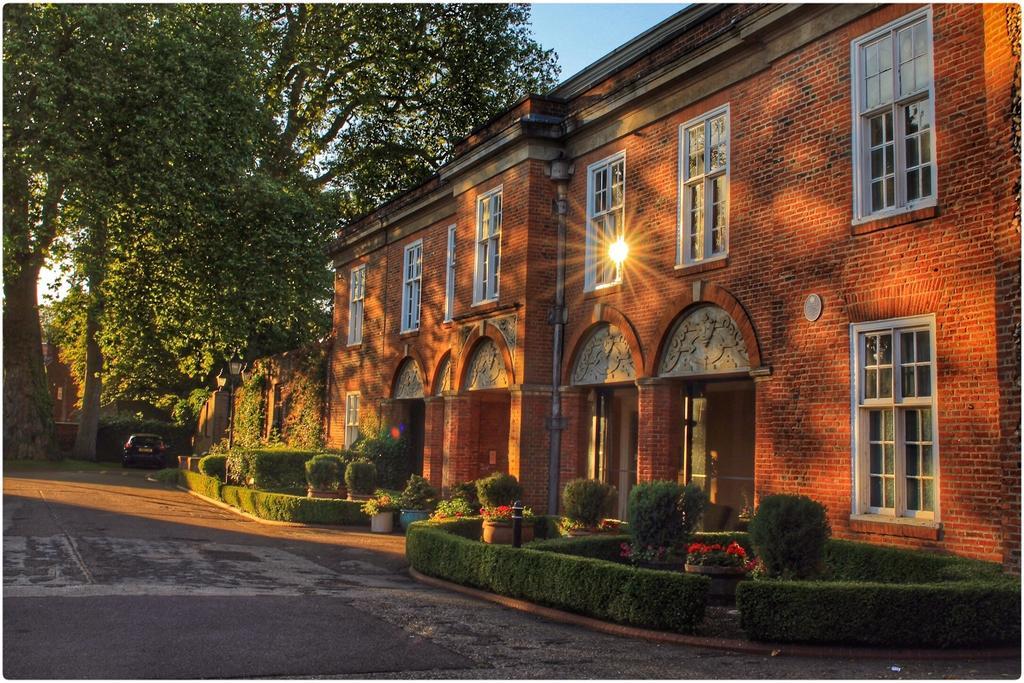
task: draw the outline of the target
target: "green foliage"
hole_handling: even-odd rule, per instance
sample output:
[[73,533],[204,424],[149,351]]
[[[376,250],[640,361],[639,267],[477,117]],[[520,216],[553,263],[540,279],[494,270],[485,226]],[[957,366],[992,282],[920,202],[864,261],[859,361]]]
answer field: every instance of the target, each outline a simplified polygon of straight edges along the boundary
[[437,503],[437,492],[424,477],[413,474],[409,479],[399,499],[399,505],[401,509],[410,510],[420,510],[431,511]]
[[604,518],[611,508],[617,495],[615,487],[600,481],[585,479],[576,479],[567,483],[562,492],[563,511],[568,518],[589,527],[595,527]]
[[234,445],[244,448],[256,448],[262,444],[264,427],[266,423],[266,404],[264,393],[266,382],[266,376],[261,370],[257,369],[248,380],[244,382],[240,388],[236,390],[234,424]]
[[179,485],[188,490],[193,491],[208,498],[220,501],[221,497],[222,482],[218,479],[186,470],[178,470],[179,481]]
[[304,351],[299,371],[293,373],[292,378],[289,382],[290,393],[288,401],[289,408],[284,423],[285,442],[291,447],[301,449],[322,449],[324,445],[322,430],[322,414],[324,389],[325,355],[322,349],[315,347]]
[[481,508],[481,504],[477,494],[477,490],[475,481],[468,481],[470,482],[457,483],[450,487],[450,499],[461,499],[465,501],[473,512],[473,514],[477,514]]
[[212,393],[208,388],[198,388],[193,390],[184,398],[177,399],[174,403],[171,409],[172,418],[175,423],[179,425],[194,428],[198,421],[199,416]]
[[880,645],[888,647],[967,647],[992,644],[1019,644],[1021,636],[1020,584],[1012,581],[970,581],[920,584],[890,584],[861,582],[764,580],[740,582],[736,594],[743,629],[751,639],[778,642],[834,643]]
[[316,455],[316,451],[301,451],[281,448],[253,449],[236,448],[229,452],[227,463],[227,473],[230,482],[261,490],[286,489],[301,489],[306,487],[306,462]]
[[227,456],[224,454],[208,454],[199,460],[198,468],[201,473],[207,476],[216,478],[221,481],[225,481],[225,477]]
[[334,491],[339,488],[341,473],[344,466],[341,456],[330,454],[317,454],[305,462],[306,481],[311,488],[320,491]]
[[359,459],[348,463],[345,472],[345,482],[349,492],[361,495],[368,495],[372,493],[376,487],[377,473],[376,468],[371,461]]
[[178,477],[179,468],[165,468],[160,470],[153,474],[153,477],[159,482],[166,485],[173,485],[177,484],[179,476]]
[[406,539],[406,554],[411,566],[424,574],[508,596],[615,622],[662,630],[691,633],[703,619],[710,580],[702,576],[638,569],[610,562],[552,552],[540,552],[528,548],[516,549],[506,546],[484,544],[471,538],[480,534],[479,520],[460,520],[455,522],[417,522],[410,526]]
[[221,491],[223,501],[239,509],[262,519],[312,524],[351,525],[369,525],[369,518],[361,512],[359,503],[353,501],[311,498],[255,490],[232,486],[224,486]]
[[178,455],[186,455],[190,453],[192,432],[190,428],[156,420],[140,419],[124,416],[101,417],[97,435],[97,443],[96,448],[97,460],[111,462],[119,461],[123,455],[124,445],[132,434],[143,433],[151,433],[161,436],[168,448],[164,455],[167,467],[176,466]]
[[827,571],[825,578],[844,581],[883,581],[887,583],[929,583],[978,579],[1000,579],[1004,577],[1001,567],[997,564],[948,555],[941,555],[911,550],[878,546],[846,540],[831,539],[825,544],[824,558]]
[[517,479],[512,475],[500,472],[494,472],[488,476],[475,481],[477,496],[482,506],[489,507],[495,507],[503,505],[511,505],[514,501],[522,499],[522,488]]
[[635,545],[646,546],[671,548],[685,543],[697,522],[706,504],[706,496],[700,488],[692,483],[684,487],[673,481],[655,481],[637,484],[630,492],[628,504],[629,526]]
[[572,537],[560,537],[531,542],[528,547],[533,550],[592,558],[614,562],[624,562],[620,555],[622,543],[630,543],[630,537],[625,534],[593,534],[595,535]]
[[471,517],[478,514],[478,510],[474,510],[464,498],[452,498],[451,499],[443,500],[438,503],[432,517],[435,519],[445,519]]
[[397,489],[403,486],[412,472],[408,454],[408,440],[404,435],[395,440],[385,429],[381,428],[372,432],[354,444],[353,450],[361,457],[375,464],[379,484],[386,488],[392,488]]
[[382,489],[379,489],[375,492],[373,497],[363,502],[360,509],[367,515],[371,517],[378,514],[386,512],[395,512],[400,508],[397,499],[393,495]]
[[823,551],[831,532],[823,505],[806,496],[785,494],[766,496],[761,502],[749,526],[749,535],[756,555],[763,562],[768,575],[772,577],[805,578],[819,573],[823,567]]

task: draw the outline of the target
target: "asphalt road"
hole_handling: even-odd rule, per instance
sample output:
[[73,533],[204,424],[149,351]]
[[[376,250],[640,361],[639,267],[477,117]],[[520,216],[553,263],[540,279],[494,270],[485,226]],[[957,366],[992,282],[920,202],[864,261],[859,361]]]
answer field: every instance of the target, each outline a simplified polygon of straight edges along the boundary
[[1020,660],[900,661],[752,656],[626,639],[555,623],[416,583],[405,575],[404,538],[351,531],[269,526],[237,516],[182,492],[146,480],[146,472],[115,469],[105,472],[4,472],[3,675],[10,679],[139,678],[662,678],[1018,678]]

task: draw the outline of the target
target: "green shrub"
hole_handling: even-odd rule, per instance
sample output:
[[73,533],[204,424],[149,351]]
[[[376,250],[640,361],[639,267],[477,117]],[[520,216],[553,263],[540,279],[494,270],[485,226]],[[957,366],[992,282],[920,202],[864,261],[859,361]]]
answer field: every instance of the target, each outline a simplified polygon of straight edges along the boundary
[[362,495],[371,495],[375,489],[377,480],[377,471],[372,462],[364,459],[360,459],[349,462],[345,470],[345,483],[350,493],[354,493]]
[[1000,565],[949,555],[943,555],[904,549],[879,546],[853,541],[831,539],[825,544],[824,555],[826,574],[823,578],[834,580],[898,583],[932,583],[969,580],[1002,579],[1003,575]]
[[922,584],[889,584],[861,582],[768,580],[740,582],[736,595],[743,629],[751,639],[778,642],[841,643],[879,645],[890,647],[966,647],[989,644],[1019,644],[1021,636],[1020,585],[1012,582],[983,581]]
[[628,514],[630,531],[635,545],[670,548],[685,543],[697,522],[705,504],[706,496],[698,486],[692,483],[684,487],[673,481],[655,481],[637,484],[630,492],[628,504]]
[[353,501],[311,498],[266,492],[233,486],[224,486],[221,490],[222,499],[230,505],[262,519],[313,524],[358,525],[369,525],[369,518],[360,509],[361,503]]
[[448,519],[470,517],[477,515],[477,511],[472,509],[467,501],[462,498],[452,498],[438,502],[432,518],[439,519]]
[[424,477],[413,474],[409,479],[405,488],[399,498],[399,507],[406,510],[421,510],[431,511],[437,502],[437,492]]
[[562,492],[563,509],[565,516],[588,527],[595,527],[606,515],[614,503],[617,493],[615,487],[600,481],[580,478],[567,483]]
[[814,576],[823,569],[823,551],[830,534],[825,508],[805,495],[776,494],[765,497],[761,502],[749,526],[749,535],[756,555],[763,561],[767,574],[772,577],[803,578]]
[[317,454],[305,462],[306,480],[309,486],[318,491],[336,491],[340,483],[342,461],[339,456],[331,454]]
[[514,476],[500,472],[495,472],[490,475],[475,482],[478,499],[482,506],[493,507],[504,505],[511,505],[514,501],[522,499],[522,488]]
[[185,470],[178,470],[178,484],[188,490],[193,491],[211,499],[217,500],[221,499],[221,491],[222,485],[220,480],[209,476]]
[[169,467],[177,467],[177,456],[191,454],[192,428],[158,420],[145,419],[123,416],[100,417],[96,440],[96,450],[97,462],[120,462],[124,451],[124,445],[132,434],[147,433],[159,435],[168,447],[164,454],[164,466]]
[[306,476],[305,463],[318,453],[314,451],[291,450],[279,448],[261,449],[245,449],[235,448],[228,454],[227,473],[231,483],[249,486],[261,490],[284,489],[304,489],[306,485]]
[[227,456],[223,454],[212,454],[205,456],[199,460],[198,467],[199,471],[204,475],[217,478],[221,481],[225,481],[226,462]]
[[570,537],[561,537],[534,541],[527,545],[532,550],[599,559],[614,562],[622,562],[621,556],[622,544],[630,542],[630,536],[623,534],[597,534],[588,536]]
[[475,515],[480,510],[481,504],[477,494],[477,490],[475,481],[454,484],[450,489],[450,498],[455,499],[457,498],[465,500]]
[[364,437],[357,441],[353,448],[360,456],[373,463],[377,470],[378,485],[391,489],[397,489],[403,486],[412,472],[412,466],[408,452],[408,439],[404,436],[395,439],[385,430],[381,430],[376,433]]
[[689,633],[703,620],[709,580],[703,576],[645,570],[595,559],[507,546],[483,544],[470,538],[479,534],[480,520],[461,520],[456,522],[418,522],[411,525],[406,538],[406,553],[411,566],[422,573],[507,596],[615,622],[657,629]]
[[177,485],[179,477],[178,476],[179,468],[165,468],[156,472],[153,476],[160,483],[164,484]]

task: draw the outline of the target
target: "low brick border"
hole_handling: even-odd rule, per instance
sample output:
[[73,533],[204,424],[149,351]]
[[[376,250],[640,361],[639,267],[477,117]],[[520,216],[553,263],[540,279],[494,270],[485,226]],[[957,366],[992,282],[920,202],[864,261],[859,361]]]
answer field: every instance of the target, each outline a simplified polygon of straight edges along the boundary
[[553,621],[583,627],[607,634],[681,645],[767,656],[796,656],[834,658],[864,658],[900,660],[917,659],[951,660],[1021,658],[1021,649],[1008,647],[976,649],[890,649],[867,647],[818,646],[811,645],[762,643],[742,640],[695,636],[646,629],[607,622],[476,589],[425,575],[410,567],[408,573],[416,581],[426,585],[447,590],[494,603]]

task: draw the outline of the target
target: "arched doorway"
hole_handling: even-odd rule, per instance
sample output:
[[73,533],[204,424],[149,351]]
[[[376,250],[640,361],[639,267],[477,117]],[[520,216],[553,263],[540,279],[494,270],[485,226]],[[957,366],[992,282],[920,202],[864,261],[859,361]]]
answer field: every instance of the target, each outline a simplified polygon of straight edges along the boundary
[[602,322],[595,325],[582,339],[575,354],[570,374],[570,384],[587,389],[587,411],[589,419],[589,432],[586,436],[586,460],[580,459],[581,475],[616,486],[618,494],[616,513],[621,520],[626,517],[628,496],[637,479],[638,412],[637,367],[642,366],[634,357],[635,353],[622,329],[612,323]]
[[481,336],[472,348],[464,369],[460,390],[470,397],[469,404],[474,425],[470,433],[475,434],[475,478],[483,477],[495,471],[509,472],[509,444],[511,401],[509,389],[509,372],[503,355],[495,340],[487,336]]
[[416,363],[411,357],[404,360],[397,371],[392,390],[392,418],[396,421],[401,432],[409,444],[407,469],[410,474],[423,474],[425,412],[424,393],[424,383]]
[[707,492],[712,504],[704,516],[704,529],[736,529],[739,512],[753,503],[754,485],[755,385],[750,376],[751,364],[746,341],[737,324],[725,309],[712,304],[699,304],[685,309],[670,326],[657,362],[657,376],[672,380],[680,394],[680,418],[682,422],[682,451],[677,470],[680,482],[695,482]]

